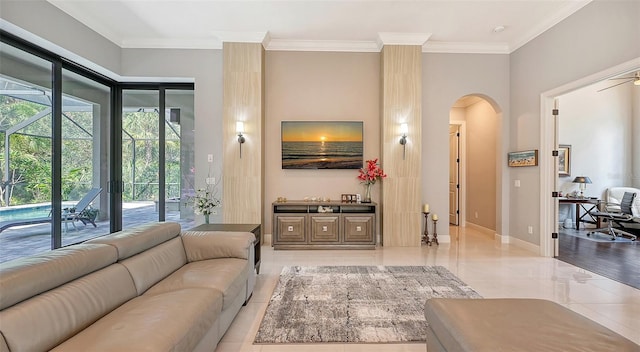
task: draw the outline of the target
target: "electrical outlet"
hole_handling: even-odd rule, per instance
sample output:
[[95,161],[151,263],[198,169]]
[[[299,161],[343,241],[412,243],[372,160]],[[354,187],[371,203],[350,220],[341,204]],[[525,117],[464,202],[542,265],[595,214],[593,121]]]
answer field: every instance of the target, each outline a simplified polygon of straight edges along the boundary
[[521,184],[520,180],[515,180],[514,182],[514,186],[517,188],[521,186]]
[[213,162],[213,154],[208,154],[207,157],[208,162]]
[[528,228],[528,234],[533,234],[533,226],[529,225]]
[[209,177],[207,178],[206,179],[206,184],[210,185],[214,185],[215,183],[215,177]]

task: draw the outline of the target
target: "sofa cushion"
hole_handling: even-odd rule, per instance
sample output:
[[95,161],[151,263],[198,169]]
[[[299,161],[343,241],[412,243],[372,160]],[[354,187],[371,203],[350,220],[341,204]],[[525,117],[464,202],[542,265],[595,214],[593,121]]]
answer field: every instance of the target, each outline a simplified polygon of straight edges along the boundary
[[4,337],[11,351],[44,351],[52,348],[90,325],[105,315],[132,298],[136,297],[136,291],[130,275],[126,268],[119,264],[113,264],[107,267],[10,307],[0,311],[0,331]]
[[249,259],[249,247],[252,246],[255,240],[255,234],[248,232],[205,231],[186,231],[181,234],[188,262],[192,262],[202,260],[220,258],[232,258]]
[[152,286],[186,264],[186,258],[181,239],[177,237],[164,243],[158,245],[141,253],[119,262],[129,270],[136,286],[137,291],[139,296]]
[[200,261],[187,264],[148,290],[144,295],[153,295],[188,287],[216,289],[223,294],[223,309],[227,309],[239,295],[246,296],[246,289],[247,275],[249,263],[247,260],[232,258],[216,259]]
[[165,351],[192,351],[217,319],[221,312],[222,298],[220,293],[209,289],[192,288],[155,295],[144,295],[131,300],[57,347],[52,351],[90,351],[94,352],[107,351],[134,351],[139,352],[148,351],[152,352]]
[[22,301],[105,267],[116,262],[117,258],[117,252],[113,247],[99,244],[81,244],[45,252],[37,255],[18,259],[0,264],[0,309],[4,309]]
[[180,235],[181,229],[179,223],[169,222],[156,222],[142,225],[87,241],[86,243],[93,243],[108,244],[117,248],[118,254],[118,260],[123,260],[169,240]]

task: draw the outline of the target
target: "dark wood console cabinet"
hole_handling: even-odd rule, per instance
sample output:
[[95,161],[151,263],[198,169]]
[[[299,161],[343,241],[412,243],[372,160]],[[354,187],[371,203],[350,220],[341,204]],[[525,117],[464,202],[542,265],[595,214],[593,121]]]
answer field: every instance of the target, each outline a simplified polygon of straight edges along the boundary
[[[272,228],[274,249],[374,249],[376,244],[376,219],[377,203],[308,202],[301,201],[272,202],[273,217]],[[320,212],[319,207],[332,210],[329,212]]]

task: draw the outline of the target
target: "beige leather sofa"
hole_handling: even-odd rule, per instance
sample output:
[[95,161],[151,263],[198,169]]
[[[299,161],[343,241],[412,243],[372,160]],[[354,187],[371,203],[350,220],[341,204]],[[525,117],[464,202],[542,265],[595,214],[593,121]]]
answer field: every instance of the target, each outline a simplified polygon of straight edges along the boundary
[[0,351],[172,351],[213,351],[244,303],[250,298],[256,279],[253,262],[253,250],[254,235],[250,233],[216,232],[182,232],[178,223],[155,223],[116,233],[72,246],[17,260],[0,265]]

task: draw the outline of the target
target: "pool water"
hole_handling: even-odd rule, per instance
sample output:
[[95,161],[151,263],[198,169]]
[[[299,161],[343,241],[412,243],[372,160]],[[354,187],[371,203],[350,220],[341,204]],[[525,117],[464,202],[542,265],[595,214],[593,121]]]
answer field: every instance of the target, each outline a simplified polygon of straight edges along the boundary
[[4,207],[0,208],[0,221],[5,221],[20,220],[45,217],[48,217],[51,209],[51,204],[32,204],[30,205],[14,206],[8,207]]

